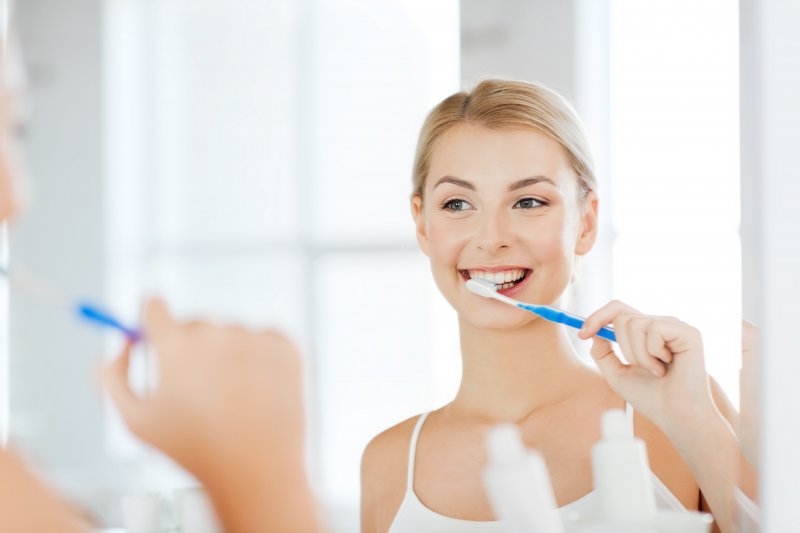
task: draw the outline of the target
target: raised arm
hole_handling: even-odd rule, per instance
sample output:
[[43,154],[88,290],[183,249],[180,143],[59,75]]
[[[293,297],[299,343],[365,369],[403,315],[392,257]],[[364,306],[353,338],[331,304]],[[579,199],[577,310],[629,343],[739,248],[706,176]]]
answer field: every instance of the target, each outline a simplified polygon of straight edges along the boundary
[[620,351],[626,362],[620,359],[608,341],[594,336],[591,353],[600,370],[615,391],[656,424],[669,438],[687,463],[720,530],[725,533],[734,531],[737,514],[733,491],[740,481],[738,470],[743,458],[738,439],[723,411],[732,410],[722,392],[710,379],[705,369],[702,339],[699,330],[675,318],[644,315],[623,303],[614,301],[589,316],[579,336],[589,340],[603,325],[614,324]]

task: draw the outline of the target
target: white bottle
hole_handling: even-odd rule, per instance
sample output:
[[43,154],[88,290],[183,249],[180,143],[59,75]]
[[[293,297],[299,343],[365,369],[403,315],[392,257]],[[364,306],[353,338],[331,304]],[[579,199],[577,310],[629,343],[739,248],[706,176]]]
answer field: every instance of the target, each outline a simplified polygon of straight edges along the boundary
[[495,514],[499,520],[503,521],[509,533],[563,533],[563,528],[557,508],[546,466],[540,454],[532,450],[526,450],[523,444],[517,427],[512,424],[501,424],[489,430],[486,439],[489,461],[483,472],[484,486]]
[[600,505],[600,515],[605,522],[618,524],[647,523],[655,518],[656,510],[655,500],[645,444],[634,436],[628,425],[625,411],[618,409],[612,409],[603,414],[601,424],[602,440],[595,444],[592,451],[593,481]]

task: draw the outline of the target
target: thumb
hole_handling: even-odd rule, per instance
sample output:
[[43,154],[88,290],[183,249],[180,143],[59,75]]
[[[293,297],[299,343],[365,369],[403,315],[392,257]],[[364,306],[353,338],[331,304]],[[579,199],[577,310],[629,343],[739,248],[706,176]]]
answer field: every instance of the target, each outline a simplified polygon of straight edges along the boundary
[[127,343],[121,354],[111,363],[103,367],[100,372],[100,378],[109,395],[128,426],[136,433],[141,415],[141,401],[132,391],[128,382],[128,371],[132,345]]
[[175,325],[175,321],[164,300],[158,297],[148,299],[145,305],[143,319],[146,336],[157,346],[163,338],[166,332],[171,331]]
[[612,343],[605,339],[595,336],[590,351],[592,357],[600,371],[612,387],[615,388],[620,378],[627,368],[627,365],[623,364],[617,356],[613,349]]

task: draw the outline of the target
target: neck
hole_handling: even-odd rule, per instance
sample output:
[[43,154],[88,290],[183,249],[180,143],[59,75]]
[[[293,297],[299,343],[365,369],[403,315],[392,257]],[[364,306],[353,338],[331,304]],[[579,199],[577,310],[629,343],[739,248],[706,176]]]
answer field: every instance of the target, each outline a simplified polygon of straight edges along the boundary
[[540,319],[535,320],[523,327],[513,331],[482,329],[459,319],[462,360],[462,378],[460,387],[452,406],[460,412],[493,422],[500,421],[519,422],[538,408],[557,403],[581,386],[577,381],[585,379],[590,369],[580,362],[563,327]]

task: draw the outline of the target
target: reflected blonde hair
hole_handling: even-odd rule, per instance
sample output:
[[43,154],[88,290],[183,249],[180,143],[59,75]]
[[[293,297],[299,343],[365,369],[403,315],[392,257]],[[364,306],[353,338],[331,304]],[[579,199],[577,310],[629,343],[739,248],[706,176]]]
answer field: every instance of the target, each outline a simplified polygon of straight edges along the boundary
[[563,148],[568,161],[577,176],[581,199],[585,198],[588,192],[596,189],[596,178],[587,140],[581,123],[571,105],[559,94],[543,85],[519,81],[498,79],[488,79],[480,82],[471,92],[464,91],[453,94],[438,104],[428,115],[420,132],[413,169],[413,196],[419,195],[422,199],[432,154],[438,140],[447,132],[458,125],[472,124],[494,129],[532,129],[545,134],[557,141]]

